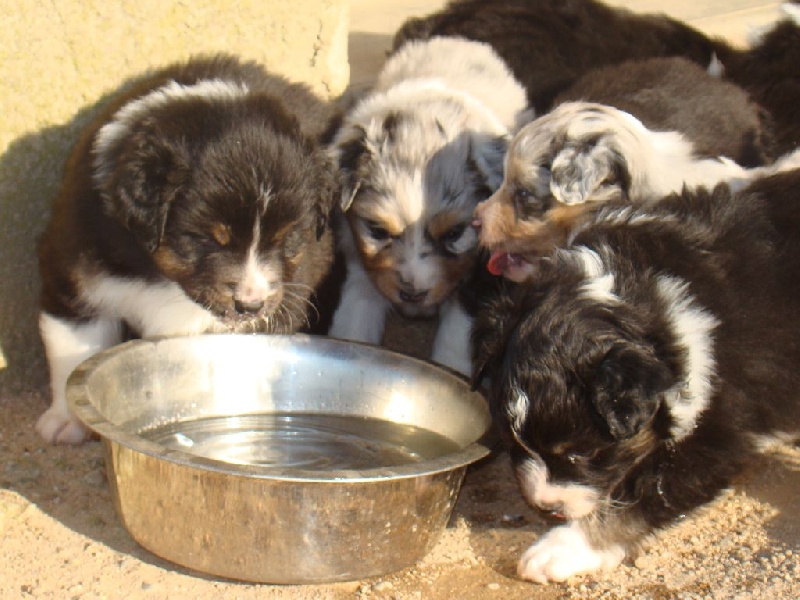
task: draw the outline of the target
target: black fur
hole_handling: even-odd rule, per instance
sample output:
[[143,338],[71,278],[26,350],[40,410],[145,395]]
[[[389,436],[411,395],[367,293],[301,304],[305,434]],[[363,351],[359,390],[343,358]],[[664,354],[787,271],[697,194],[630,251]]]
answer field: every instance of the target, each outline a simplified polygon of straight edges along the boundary
[[[592,546],[600,550],[615,545],[633,548],[649,534],[713,499],[743,468],[758,449],[752,436],[800,433],[799,373],[800,347],[796,337],[800,327],[800,237],[800,170],[756,181],[735,195],[726,186],[671,196],[646,207],[603,207],[570,247],[545,258],[534,281],[510,285],[480,307],[473,332],[477,382],[488,377],[491,408],[511,447],[511,457],[518,469],[533,455],[546,462],[549,482],[577,484],[597,489],[601,499],[596,513],[579,520]],[[676,417],[666,399],[681,390],[692,378],[689,349],[669,322],[677,307],[659,291],[656,279],[667,276],[684,282],[694,305],[717,320],[710,351],[715,365],[708,406],[689,424],[685,435],[675,435]],[[613,277],[613,301],[585,294],[586,273],[575,251],[589,248],[601,258],[604,271]],[[514,414],[519,389],[529,399],[527,414]]]
[[409,19],[396,33],[393,46],[395,51],[408,40],[429,38],[435,36],[459,36],[488,43],[496,50],[528,92],[529,100],[539,114],[551,106],[553,98],[583,74],[594,68],[634,59],[659,56],[684,56],[706,67],[714,53],[723,58],[734,52],[725,42],[709,38],[692,27],[663,15],[640,15],[624,9],[610,7],[594,0],[452,0],[441,10],[428,16]]
[[[81,283],[88,277],[108,275],[155,283],[168,280],[177,282],[191,299],[227,320],[234,329],[238,318],[230,287],[252,239],[258,195],[267,190],[273,195],[261,220],[261,260],[281,271],[285,282],[304,285],[299,299],[270,325],[277,331],[293,331],[307,322],[305,302],[332,262],[332,235],[327,222],[336,191],[335,173],[317,139],[328,125],[328,107],[303,86],[269,74],[258,65],[223,56],[200,58],[153,73],[128,86],[85,131],[67,163],[65,178],[39,246],[43,310],[53,315],[77,320],[94,319],[98,313],[81,293]],[[247,86],[250,92],[233,100],[198,97],[176,97],[139,115],[128,131],[98,158],[95,146],[98,133],[120,109],[170,82],[190,85],[207,80],[218,80]],[[224,230],[222,245],[209,232],[214,223]]]
[[762,106],[768,110],[776,126],[777,150],[778,154],[784,154],[800,147],[800,68],[800,25],[788,19],[784,19],[764,35],[762,39],[749,50],[732,55],[723,61],[725,68],[725,77],[741,86]]

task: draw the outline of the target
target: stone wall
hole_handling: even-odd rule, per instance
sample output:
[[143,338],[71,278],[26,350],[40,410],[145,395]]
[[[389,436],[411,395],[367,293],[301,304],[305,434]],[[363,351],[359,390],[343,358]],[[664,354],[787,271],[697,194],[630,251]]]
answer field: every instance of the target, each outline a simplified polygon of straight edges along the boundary
[[153,0],[0,0],[0,25],[4,39],[0,47],[0,255],[0,396],[45,384],[46,368],[37,326],[39,280],[35,252],[37,238],[47,218],[50,202],[56,193],[66,157],[82,126],[90,119],[101,100],[132,76],[192,55],[225,52],[256,60],[292,79],[309,83],[322,97],[335,97],[345,89],[349,76],[347,52],[348,0],[195,0],[188,2]]

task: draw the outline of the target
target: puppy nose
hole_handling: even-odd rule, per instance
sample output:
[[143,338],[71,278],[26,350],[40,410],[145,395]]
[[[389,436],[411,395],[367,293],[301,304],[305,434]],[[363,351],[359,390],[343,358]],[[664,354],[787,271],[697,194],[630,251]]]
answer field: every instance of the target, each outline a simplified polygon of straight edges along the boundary
[[428,291],[424,290],[420,291],[411,289],[412,290],[406,290],[404,289],[399,291],[399,296],[402,301],[407,303],[414,304],[422,302],[426,297],[428,295]]
[[237,312],[241,314],[248,313],[255,313],[261,310],[264,306],[264,302],[262,299],[244,300],[234,299],[234,307]]
[[555,504],[538,505],[537,508],[540,513],[544,516],[551,519],[557,519],[561,520],[565,519],[564,512],[564,505],[561,503],[553,503]]

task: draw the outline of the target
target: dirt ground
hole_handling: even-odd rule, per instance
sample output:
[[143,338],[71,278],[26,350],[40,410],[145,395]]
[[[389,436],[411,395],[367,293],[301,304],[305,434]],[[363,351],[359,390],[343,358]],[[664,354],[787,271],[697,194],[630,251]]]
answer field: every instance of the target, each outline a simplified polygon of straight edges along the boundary
[[[405,570],[366,581],[312,586],[269,586],[215,579],[168,563],[138,546],[117,519],[106,477],[101,443],[91,442],[79,447],[45,447],[32,428],[48,401],[44,389],[20,397],[0,399],[0,599],[51,598],[60,600],[131,599],[236,599],[269,598],[293,600],[357,599],[418,600],[565,599],[698,599],[702,598],[775,599],[800,598],[800,449],[786,446],[764,458],[731,490],[711,506],[658,536],[647,551],[604,577],[579,577],[565,584],[541,586],[517,580],[514,567],[520,554],[546,530],[546,525],[523,502],[511,474],[507,456],[502,451],[469,469],[451,521],[431,553],[416,565]],[[404,340],[410,340],[405,324],[394,322]],[[412,338],[412,345],[420,354],[426,347]]]

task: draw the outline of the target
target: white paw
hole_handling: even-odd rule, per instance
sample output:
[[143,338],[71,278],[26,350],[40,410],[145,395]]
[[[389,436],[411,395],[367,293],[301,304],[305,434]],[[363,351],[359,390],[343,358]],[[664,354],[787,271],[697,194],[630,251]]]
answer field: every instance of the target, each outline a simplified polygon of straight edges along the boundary
[[575,522],[557,527],[550,531],[527,550],[523,555],[518,565],[518,574],[521,578],[539,583],[558,582],[564,581],[573,576],[611,569],[619,565],[625,555],[624,549],[617,545],[600,550],[591,546],[579,524]]
[[36,430],[45,441],[52,444],[79,444],[85,441],[89,436],[89,431],[72,415],[55,406],[51,406],[46,412],[41,415],[36,424]]

